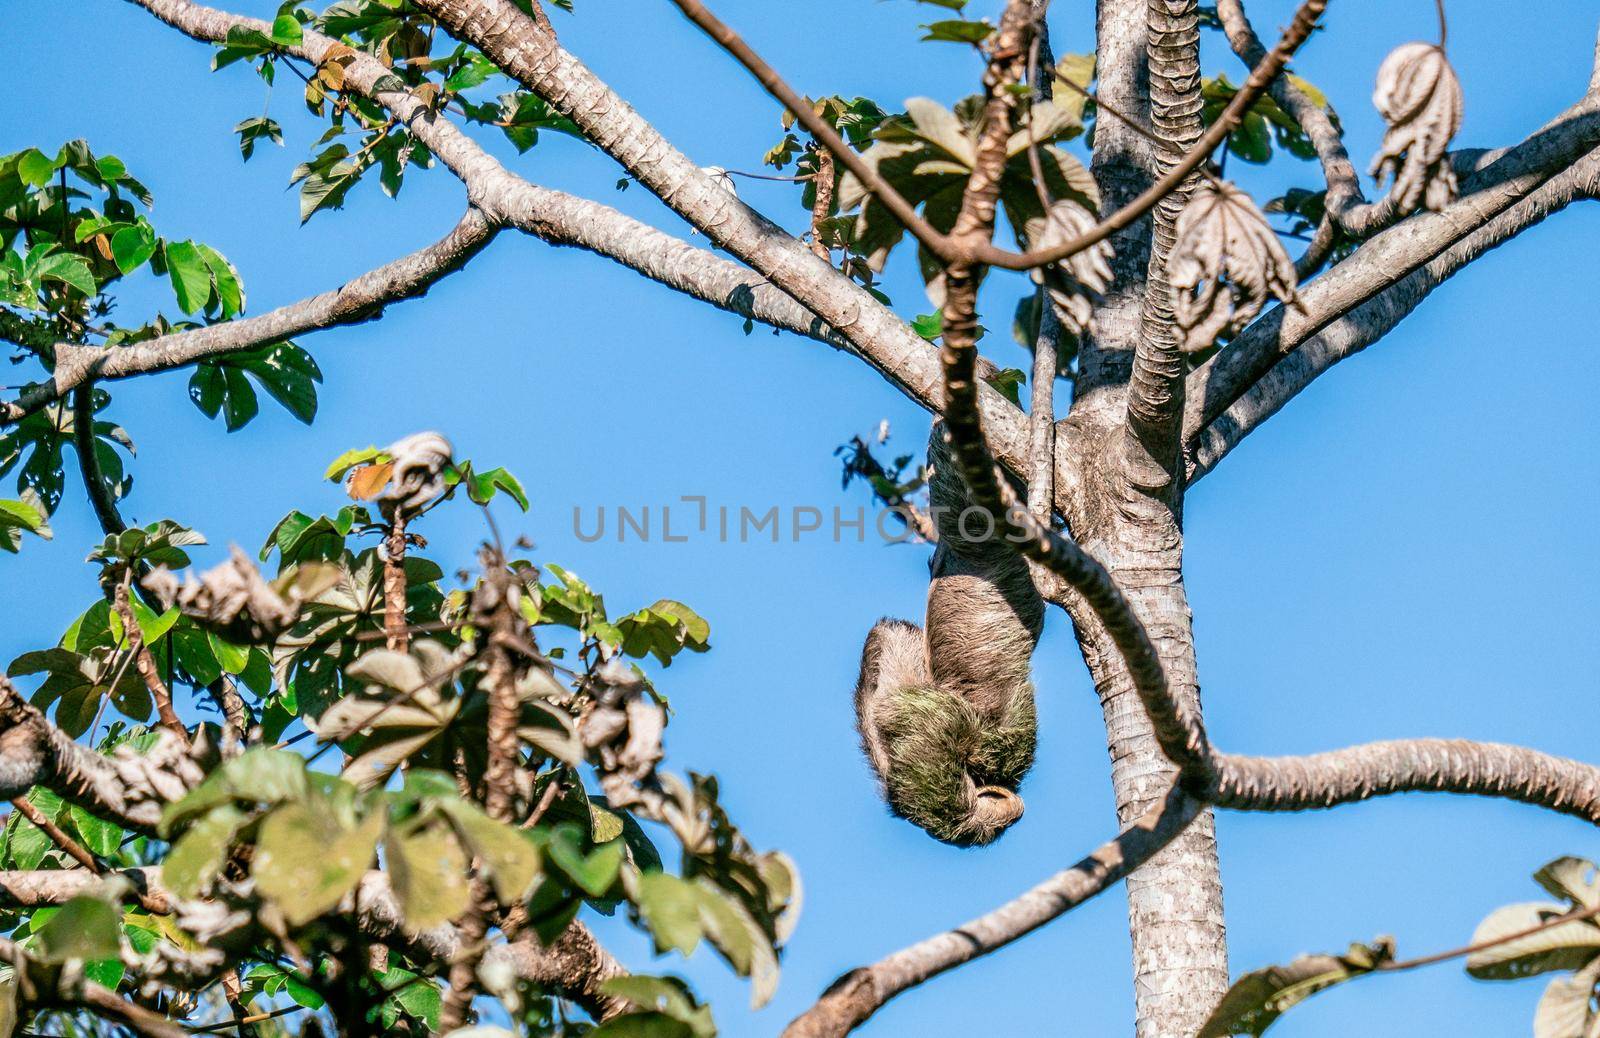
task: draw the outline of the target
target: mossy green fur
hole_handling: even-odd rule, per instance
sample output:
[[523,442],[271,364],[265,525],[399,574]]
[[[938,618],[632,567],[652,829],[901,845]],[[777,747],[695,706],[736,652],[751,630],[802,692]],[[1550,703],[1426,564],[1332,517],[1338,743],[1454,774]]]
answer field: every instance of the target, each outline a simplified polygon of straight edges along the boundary
[[973,814],[973,787],[997,785],[1014,791],[1033,764],[1037,737],[1037,721],[1031,685],[1023,683],[1016,686],[1000,716],[987,719],[964,698],[934,686],[904,686],[893,691],[881,717],[889,761],[888,773],[883,776],[891,810],[943,841],[965,845],[991,842],[1003,830],[984,826]]

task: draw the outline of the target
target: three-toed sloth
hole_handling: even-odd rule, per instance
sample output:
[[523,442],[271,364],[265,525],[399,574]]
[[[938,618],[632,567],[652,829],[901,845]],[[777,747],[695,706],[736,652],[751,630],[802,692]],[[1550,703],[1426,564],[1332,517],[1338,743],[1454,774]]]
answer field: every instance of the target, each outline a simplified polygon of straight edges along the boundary
[[963,846],[989,844],[1023,815],[1023,802],[1015,791],[1034,761],[1037,725],[1029,663],[1043,624],[1044,606],[1021,556],[969,502],[966,487],[949,454],[942,424],[936,424],[929,442],[930,494],[939,540],[932,562],[925,631],[909,621],[884,618],[871,629],[864,646],[855,702],[861,741],[891,810],[942,841]]

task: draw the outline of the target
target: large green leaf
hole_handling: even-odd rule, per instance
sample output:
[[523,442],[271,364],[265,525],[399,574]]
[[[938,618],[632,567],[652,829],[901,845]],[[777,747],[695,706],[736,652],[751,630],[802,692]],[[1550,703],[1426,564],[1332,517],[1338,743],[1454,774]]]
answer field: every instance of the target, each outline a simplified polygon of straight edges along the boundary
[[53,962],[114,959],[120,955],[121,912],[108,901],[94,896],[80,896],[70,900],[44,923],[37,936],[37,952],[41,958]]
[[204,891],[220,872],[227,860],[232,839],[248,817],[233,805],[223,805],[212,810],[183,834],[172,846],[163,864],[163,883],[180,898],[194,898]]
[[305,760],[297,754],[284,750],[256,747],[225,763],[180,800],[168,805],[163,812],[161,831],[168,836],[190,819],[221,805],[236,802],[271,804],[305,797],[308,791]]
[[291,926],[300,927],[333,909],[356,885],[371,865],[385,820],[377,811],[353,828],[346,828],[337,818],[331,804],[318,798],[305,802],[288,802],[274,809],[261,824],[251,871],[261,893],[275,902]]
[[397,900],[409,928],[420,931],[455,918],[467,909],[471,902],[468,880],[468,859],[455,833],[445,824],[431,823],[407,833],[390,832],[385,840],[386,864]]
[[[539,849],[522,830],[492,819],[464,801],[452,798],[441,801],[441,806],[448,814],[463,840],[488,871],[497,895],[502,902],[512,903],[522,901],[540,874],[542,864]],[[599,893],[610,886],[609,879]]]

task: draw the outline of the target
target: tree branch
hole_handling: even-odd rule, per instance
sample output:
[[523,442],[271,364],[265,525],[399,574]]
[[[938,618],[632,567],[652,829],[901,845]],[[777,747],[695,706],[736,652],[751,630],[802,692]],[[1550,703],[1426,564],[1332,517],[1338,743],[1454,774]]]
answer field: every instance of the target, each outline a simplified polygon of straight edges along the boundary
[[[1192,171],[1153,206],[1150,256],[1131,376],[1128,383],[1125,431],[1119,454],[1123,487],[1137,497],[1153,499],[1157,506],[1175,511],[1182,492],[1181,427],[1186,360],[1174,315],[1174,292],[1166,271],[1169,255],[1176,242],[1176,225],[1198,175]],[[1194,148],[1202,134],[1197,3],[1189,1],[1151,3],[1147,46],[1152,129],[1158,142],[1156,165],[1164,175],[1180,164],[1180,157]],[[1130,498],[1129,508],[1144,509],[1146,504]],[[1266,54],[1255,65],[1265,65]]]
[[[1013,270],[1028,270],[1061,261],[1108,238],[1131,225],[1205,163],[1214,149],[1229,135],[1312,30],[1328,0],[1304,0],[1280,42],[1254,70],[1190,153],[1141,195],[1082,235],[1050,247],[1019,253],[998,248],[989,241],[969,241],[954,233],[942,235],[923,220],[911,205],[855,153],[752,48],[697,0],[672,0],[685,15],[742,64],[818,140],[936,257],[948,264],[980,264]],[[423,9],[459,7],[471,0],[418,0]]]
[[0,414],[0,426],[16,421],[91,380],[112,380],[181,367],[209,358],[250,349],[312,331],[372,319],[391,303],[423,294],[433,283],[462,266],[492,239],[497,230],[477,209],[469,209],[452,231],[436,243],[354,279],[339,288],[255,316],[169,334],[133,346],[109,349],[58,343],[55,370],[50,380],[25,390],[16,402],[6,404]]
[[69,1008],[87,1008],[102,1020],[121,1025],[146,1038],[189,1038],[189,1031],[164,1016],[126,1000],[98,984],[78,978],[75,982],[61,966],[37,961],[10,939],[0,938],[0,957],[16,970],[18,1007]]
[[1600,196],[1600,152],[1595,152],[1436,258],[1306,340],[1274,366],[1189,443],[1189,483],[1197,481],[1214,468],[1237,445],[1329,368],[1383,338],[1436,288],[1475,259],[1578,200]]
[[[653,280],[738,315],[854,352],[922,406],[936,412],[941,404],[937,360],[930,345],[863,290],[810,254],[806,247],[717,187],[573,58],[560,52],[567,63],[544,79],[546,88],[566,97],[559,75],[577,74],[580,86],[602,92],[599,102],[607,121],[622,116],[624,136],[642,127],[650,138],[642,152],[653,158],[665,154],[674,180],[671,193],[680,193],[686,179],[696,183],[693,201],[710,217],[689,221],[744,260],[749,257],[714,228],[737,225],[744,249],[757,251],[766,262],[750,264],[767,277],[592,201],[534,185],[509,172],[454,125],[408,92],[374,89],[390,72],[371,56],[357,52],[346,69],[344,86],[382,103],[463,182],[475,207],[492,221],[509,225],[554,245],[573,245],[614,260]],[[210,43],[223,43],[231,26],[246,26],[270,33],[268,23],[183,0],[129,0],[190,37]],[[1026,471],[1028,433],[1021,410],[986,385],[983,404],[1000,457],[1016,472]],[[505,27],[515,37],[495,41],[502,47],[520,47],[520,34],[540,34],[537,25],[509,4],[479,5],[478,17],[516,15]],[[337,41],[307,29],[302,44],[284,50],[316,64]],[[794,264],[794,250],[806,253],[811,263]],[[669,203],[683,215],[687,195]],[[638,156],[622,164],[634,173]],[[578,123],[593,138],[592,126]]]
[[72,390],[73,441],[85,490],[102,531],[108,535],[120,533],[127,528],[107,487],[96,452],[97,438],[94,433],[93,384],[86,380]]
[[[1331,105],[1318,105],[1287,77],[1280,77],[1271,84],[1270,96],[1296,120],[1311,142],[1321,163],[1327,187],[1326,211],[1331,222],[1353,236],[1364,237],[1391,223],[1401,214],[1389,195],[1375,203],[1368,202],[1360,186],[1359,176],[1349,157]],[[1231,48],[1248,67],[1258,65],[1267,51],[1251,25],[1240,0],[1218,0],[1216,10]]]
[[1307,756],[1255,757],[1218,754],[1218,785],[1203,796],[1220,807],[1252,811],[1294,811],[1330,807],[1403,792],[1439,792],[1509,799],[1581,818],[1600,827],[1600,767],[1515,746],[1447,739],[1413,739],[1377,742]]
[[1179,836],[1207,804],[1244,811],[1296,811],[1325,808],[1403,792],[1440,792],[1510,799],[1581,818],[1600,827],[1600,767],[1520,747],[1460,740],[1416,739],[1372,743],[1336,751],[1296,757],[1249,757],[1218,753],[1214,759],[1215,786],[1187,792],[1175,785],[1162,803],[1112,841],[1072,867],[986,915],[843,976],[784,1032],[784,1038],[843,1038],[896,994],[1006,945],[1085,902],[1135,870]]
[[1204,807],[1202,803],[1174,788],[1165,800],[1116,837],[1068,869],[1056,874],[1017,898],[957,928],[925,940],[839,978],[816,1003],[787,1026],[782,1038],[841,1038],[860,1025],[893,997],[942,973],[1001,948],[1098,895],[1142,865],[1180,834]]
[[132,830],[151,835],[160,819],[163,800],[151,790],[134,789],[126,782],[111,759],[77,743],[47,720],[38,709],[25,702],[9,680],[0,676],[0,799],[14,799],[22,796],[35,785],[41,785],[101,817]]

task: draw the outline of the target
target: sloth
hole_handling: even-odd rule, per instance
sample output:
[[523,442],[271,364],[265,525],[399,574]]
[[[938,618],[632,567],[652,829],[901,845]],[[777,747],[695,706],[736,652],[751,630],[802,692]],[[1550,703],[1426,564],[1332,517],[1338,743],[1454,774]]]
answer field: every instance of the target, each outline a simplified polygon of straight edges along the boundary
[[962,519],[970,504],[965,485],[949,453],[943,426],[936,424],[929,442],[930,500],[938,531],[938,545],[931,562],[926,631],[905,620],[883,618],[870,630],[863,650],[855,706],[863,748],[891,812],[912,822],[940,841],[961,846],[985,845],[995,840],[1023,814],[1023,801],[1015,791],[1034,761],[1037,725],[1029,662],[1043,626],[1044,607],[1024,561],[975,510]]

